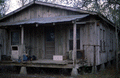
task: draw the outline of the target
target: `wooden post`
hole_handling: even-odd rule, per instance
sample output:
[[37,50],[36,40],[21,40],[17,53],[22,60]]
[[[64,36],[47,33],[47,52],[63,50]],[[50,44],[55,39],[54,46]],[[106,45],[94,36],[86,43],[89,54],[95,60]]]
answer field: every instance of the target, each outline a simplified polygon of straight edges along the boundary
[[73,27],[73,65],[75,68],[76,62],[76,50],[77,52],[76,47],[76,31],[77,25],[76,27],[76,22],[74,22]]
[[94,44],[94,73],[96,73],[96,48]]
[[24,27],[22,25],[21,30],[21,58],[23,62],[23,58],[24,48]]
[[24,43],[24,27],[21,27],[21,45],[25,44]]
[[73,68],[71,74],[71,76],[77,76],[78,74],[78,72],[76,66],[76,50],[77,52],[76,47],[76,29],[77,31],[76,27],[77,29],[76,22],[74,22],[73,27],[73,55],[72,53],[73,59]]

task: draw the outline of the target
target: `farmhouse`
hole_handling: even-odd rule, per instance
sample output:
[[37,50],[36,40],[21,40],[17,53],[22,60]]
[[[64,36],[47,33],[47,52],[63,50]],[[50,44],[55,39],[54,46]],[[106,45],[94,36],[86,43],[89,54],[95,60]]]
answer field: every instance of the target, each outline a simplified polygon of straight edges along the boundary
[[[104,68],[106,64],[110,64],[115,58],[115,49],[116,51],[115,42],[115,28],[113,24],[102,15],[98,14],[95,12],[91,12],[83,10],[76,8],[68,7],[60,5],[38,1],[34,1],[30,3],[8,14],[2,18],[0,20],[0,65],[6,65],[21,66],[22,68],[29,67],[38,67],[57,68],[61,68],[72,69],[72,74],[77,74],[76,70],[85,65],[90,66],[92,66],[94,71],[96,71],[98,66],[102,68]],[[29,61],[27,56],[31,57],[34,56],[34,58],[30,59],[32,61]]]

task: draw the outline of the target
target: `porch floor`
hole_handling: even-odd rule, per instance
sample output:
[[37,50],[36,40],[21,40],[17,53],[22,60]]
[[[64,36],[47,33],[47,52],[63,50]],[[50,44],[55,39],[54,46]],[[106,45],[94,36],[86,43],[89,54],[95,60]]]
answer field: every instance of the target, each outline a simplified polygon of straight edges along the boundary
[[31,61],[31,63],[35,63],[46,64],[57,64],[64,65],[68,64],[68,61],[66,60],[60,61],[56,61],[48,59],[37,59],[39,60]]

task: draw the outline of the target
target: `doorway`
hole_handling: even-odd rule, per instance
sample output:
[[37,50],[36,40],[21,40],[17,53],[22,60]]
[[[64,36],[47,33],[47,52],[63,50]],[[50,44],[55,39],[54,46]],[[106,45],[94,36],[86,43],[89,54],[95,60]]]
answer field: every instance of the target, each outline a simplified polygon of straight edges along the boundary
[[53,55],[55,54],[55,28],[53,27],[46,27],[45,30],[45,58],[48,59],[53,59]]

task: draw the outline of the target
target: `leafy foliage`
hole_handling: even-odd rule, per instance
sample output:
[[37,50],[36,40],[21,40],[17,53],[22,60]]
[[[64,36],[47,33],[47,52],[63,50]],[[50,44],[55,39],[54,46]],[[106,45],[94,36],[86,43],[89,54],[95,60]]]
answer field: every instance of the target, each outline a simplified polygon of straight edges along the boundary
[[9,5],[7,5],[8,0],[0,0],[0,17],[4,16],[7,11],[8,11],[9,7]]

